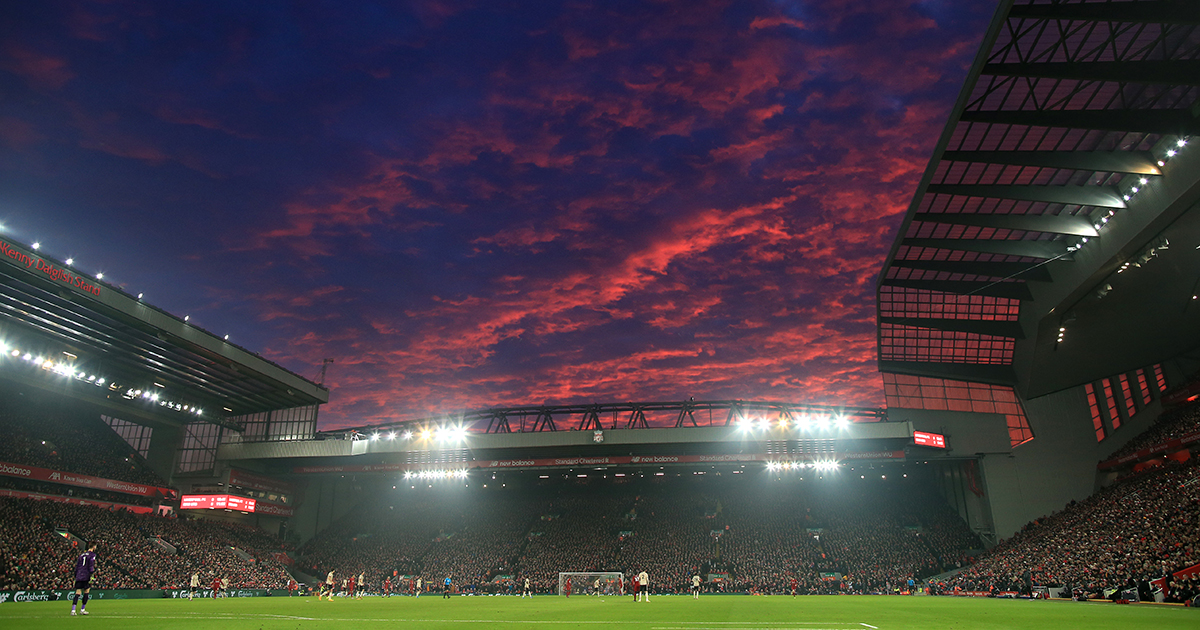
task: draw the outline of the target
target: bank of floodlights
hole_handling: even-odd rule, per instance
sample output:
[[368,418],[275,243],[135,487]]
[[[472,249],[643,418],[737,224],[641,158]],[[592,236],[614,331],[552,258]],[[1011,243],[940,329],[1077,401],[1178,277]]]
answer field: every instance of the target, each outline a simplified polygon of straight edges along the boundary
[[455,470],[434,470],[406,471],[402,477],[406,480],[442,480],[465,479],[468,475],[468,469],[457,469]]
[[850,426],[851,422],[845,414],[801,414],[792,421],[785,417],[779,418],[775,423],[771,423],[767,418],[744,418],[736,424],[743,433],[759,432],[766,432],[774,429],[783,430],[793,429],[802,433],[827,433],[842,430]]
[[[1130,179],[1122,182],[1125,188],[1121,198],[1126,202],[1130,202],[1138,193],[1143,191],[1151,183],[1151,179],[1145,176],[1140,176],[1136,180]],[[1172,144],[1167,144],[1167,148],[1156,161],[1159,167],[1164,167],[1168,161],[1177,156],[1181,150],[1188,145],[1188,137],[1180,137]],[[1109,209],[1092,225],[1098,232],[1106,227],[1110,219],[1116,215],[1116,209]],[[1081,237],[1079,240],[1067,247],[1068,252],[1078,251],[1090,240],[1086,237]]]
[[178,412],[202,416],[204,411],[199,407],[183,401],[171,400],[158,389],[140,389],[118,385],[100,375],[77,369],[75,362],[78,358],[71,353],[63,352],[63,358],[32,353],[10,345],[5,342],[0,342],[0,358],[22,362],[63,378],[98,387],[105,387],[120,394],[126,400],[139,400]]

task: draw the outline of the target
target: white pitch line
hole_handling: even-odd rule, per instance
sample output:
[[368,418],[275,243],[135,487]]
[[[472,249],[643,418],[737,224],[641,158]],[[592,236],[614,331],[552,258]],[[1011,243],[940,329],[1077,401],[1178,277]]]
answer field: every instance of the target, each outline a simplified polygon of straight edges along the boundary
[[874,630],[878,630],[878,628],[869,624],[864,623],[860,622],[861,625]]

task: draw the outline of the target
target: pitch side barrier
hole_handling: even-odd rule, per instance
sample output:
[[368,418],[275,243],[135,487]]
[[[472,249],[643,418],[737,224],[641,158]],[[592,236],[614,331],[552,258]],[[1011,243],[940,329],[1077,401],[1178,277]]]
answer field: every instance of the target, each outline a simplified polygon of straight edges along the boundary
[[[90,599],[118,600],[131,599],[180,599],[188,597],[190,589],[146,589],[142,590],[124,589],[94,589],[90,590]],[[0,591],[0,603],[12,602],[67,601],[74,595],[74,589],[62,589],[36,590],[32,589]],[[227,592],[229,597],[262,597],[273,596],[288,597],[287,589],[231,589]],[[213,596],[213,589],[197,589],[196,597],[210,598]]]

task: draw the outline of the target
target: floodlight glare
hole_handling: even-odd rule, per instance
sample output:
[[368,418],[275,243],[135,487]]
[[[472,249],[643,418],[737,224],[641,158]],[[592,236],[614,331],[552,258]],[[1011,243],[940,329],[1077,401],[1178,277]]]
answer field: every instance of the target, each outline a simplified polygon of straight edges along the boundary
[[388,434],[388,440],[394,440],[396,437],[396,432],[393,431]]
[[65,264],[69,266],[72,265],[73,265],[73,258],[67,258],[65,262]]
[[403,438],[406,440],[411,440],[413,437],[413,432],[411,431],[407,431],[403,434]]
[[30,246],[35,250],[39,250],[41,245],[40,242],[35,242]]

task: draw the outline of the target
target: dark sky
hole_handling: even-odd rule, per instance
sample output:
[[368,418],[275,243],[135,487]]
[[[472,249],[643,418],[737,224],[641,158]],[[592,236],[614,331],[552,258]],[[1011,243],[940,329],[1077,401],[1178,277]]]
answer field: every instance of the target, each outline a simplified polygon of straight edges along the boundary
[[164,308],[312,379],[329,356],[330,403],[322,409],[323,428],[416,418],[491,405],[733,398],[857,405],[883,404],[875,360],[874,281],[994,9],[995,0],[633,1],[325,2],[60,2],[5,2],[0,10],[0,222],[9,238],[32,243]]

